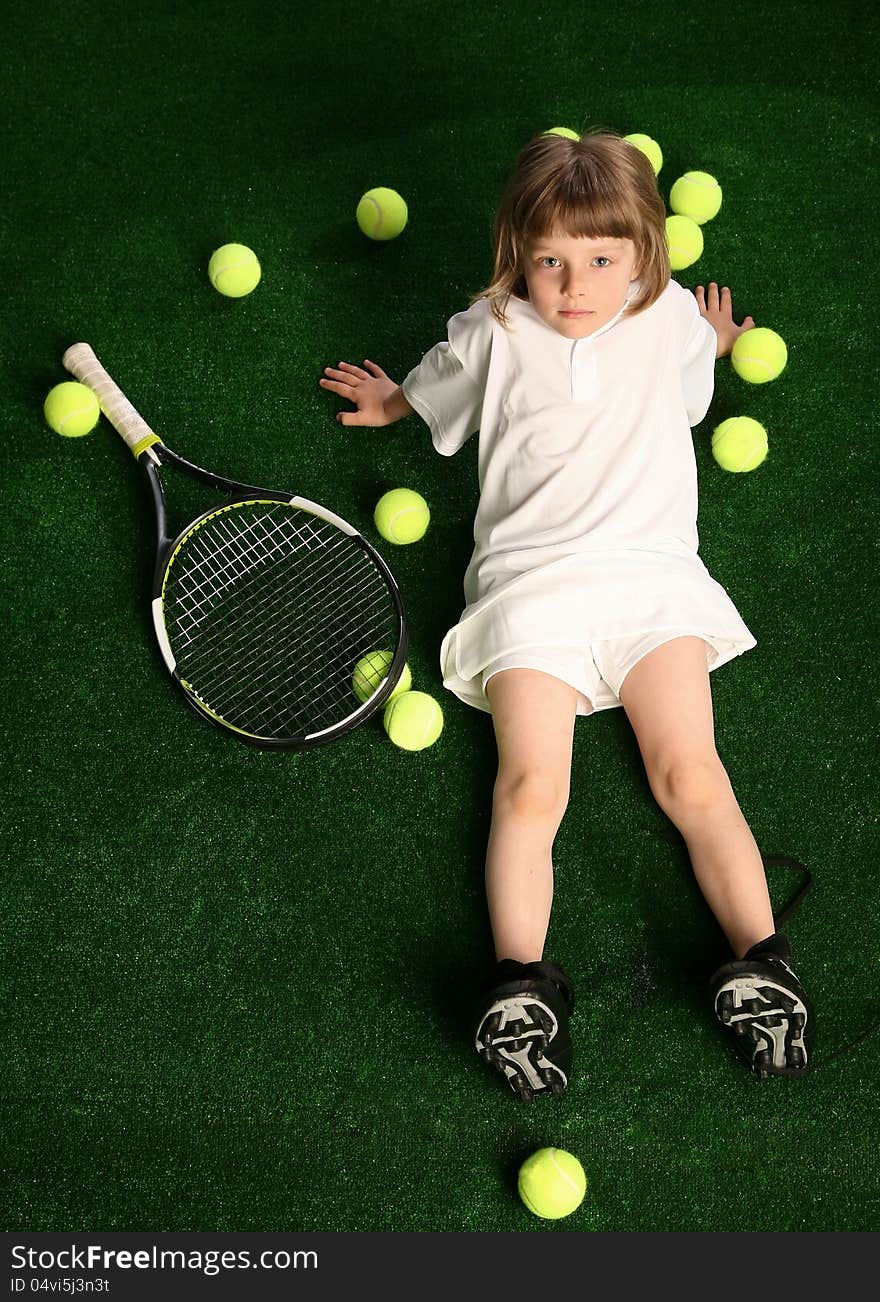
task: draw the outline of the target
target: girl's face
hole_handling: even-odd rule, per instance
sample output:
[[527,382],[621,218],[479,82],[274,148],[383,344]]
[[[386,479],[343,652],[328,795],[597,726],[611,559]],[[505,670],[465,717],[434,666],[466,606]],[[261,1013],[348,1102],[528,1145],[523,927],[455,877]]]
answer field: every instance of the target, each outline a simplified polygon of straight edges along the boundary
[[[591,239],[552,235],[527,246],[524,274],[531,304],[546,323],[564,337],[576,339],[588,336],[610,321],[622,308],[630,282],[638,276],[635,266],[636,249],[633,240],[612,238]],[[567,310],[579,310],[583,315],[564,315]]]

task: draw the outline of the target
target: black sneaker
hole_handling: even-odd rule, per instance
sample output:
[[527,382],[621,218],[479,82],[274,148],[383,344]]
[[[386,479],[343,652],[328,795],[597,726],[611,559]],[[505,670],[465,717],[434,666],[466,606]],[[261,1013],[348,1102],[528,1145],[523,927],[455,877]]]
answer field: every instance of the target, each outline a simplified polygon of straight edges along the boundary
[[800,1076],[808,1070],[808,1048],[814,1033],[814,1014],[805,990],[790,967],[791,947],[785,934],[779,932],[751,948],[742,959],[725,963],[711,978],[710,987],[717,1018],[735,1035],[734,1044],[739,1054],[761,1080],[771,1075]]
[[485,1008],[476,1031],[475,1046],[480,1056],[503,1074],[519,1098],[528,1102],[538,1093],[562,1094],[568,1085],[573,1054],[568,1019],[574,1008],[574,988],[561,967],[549,961],[537,961],[526,964],[504,959],[496,966],[493,985],[486,997]]

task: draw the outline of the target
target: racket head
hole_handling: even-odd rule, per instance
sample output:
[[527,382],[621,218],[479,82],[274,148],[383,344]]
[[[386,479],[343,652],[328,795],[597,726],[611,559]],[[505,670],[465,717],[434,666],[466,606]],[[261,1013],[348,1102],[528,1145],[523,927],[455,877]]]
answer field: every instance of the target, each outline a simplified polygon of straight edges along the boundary
[[[253,488],[199,514],[160,553],[154,579],[152,609],[157,640],[169,671],[197,713],[252,745],[274,749],[303,750],[338,739],[367,720],[388,700],[403,671],[408,647],[408,630],[399,588],[381,556],[352,525],[308,499]],[[377,649],[392,653],[387,672],[364,702],[354,692],[353,675],[359,660]]]

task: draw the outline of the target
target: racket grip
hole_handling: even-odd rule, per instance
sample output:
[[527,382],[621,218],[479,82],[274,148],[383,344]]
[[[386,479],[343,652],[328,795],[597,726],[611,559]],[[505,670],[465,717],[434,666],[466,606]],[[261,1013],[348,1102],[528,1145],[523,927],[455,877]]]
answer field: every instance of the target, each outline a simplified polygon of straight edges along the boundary
[[63,365],[78,380],[96,393],[102,411],[123,439],[136,458],[148,447],[162,441],[147,424],[102,365],[88,344],[81,342],[70,346],[63,355]]

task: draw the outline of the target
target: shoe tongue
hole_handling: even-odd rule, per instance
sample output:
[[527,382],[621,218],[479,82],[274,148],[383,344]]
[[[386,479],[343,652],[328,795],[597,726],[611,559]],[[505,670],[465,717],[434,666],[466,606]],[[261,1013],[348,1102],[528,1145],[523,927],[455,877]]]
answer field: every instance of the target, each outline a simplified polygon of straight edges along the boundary
[[784,933],[778,932],[773,935],[751,947],[743,957],[747,959],[758,957],[762,955],[771,955],[781,959],[786,963],[791,960],[792,954],[790,942]]

